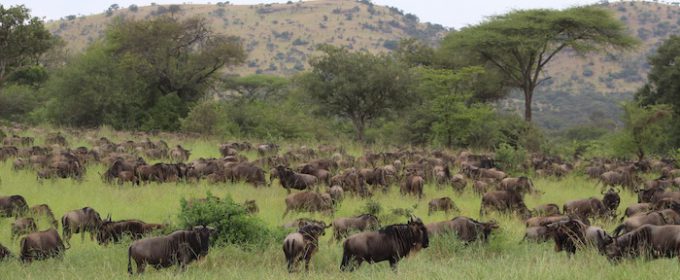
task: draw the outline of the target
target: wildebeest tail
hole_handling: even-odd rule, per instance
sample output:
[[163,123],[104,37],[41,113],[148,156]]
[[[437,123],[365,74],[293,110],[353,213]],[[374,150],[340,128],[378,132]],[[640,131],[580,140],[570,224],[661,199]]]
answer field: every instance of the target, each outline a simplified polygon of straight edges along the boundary
[[70,233],[70,229],[68,221],[68,219],[65,215],[61,220],[62,224],[62,238],[63,238],[65,243],[70,245],[69,238],[67,238],[67,233],[71,234]]
[[127,265],[128,272],[131,276],[133,273],[131,262],[131,254],[132,246],[129,246],[128,253],[128,267]]

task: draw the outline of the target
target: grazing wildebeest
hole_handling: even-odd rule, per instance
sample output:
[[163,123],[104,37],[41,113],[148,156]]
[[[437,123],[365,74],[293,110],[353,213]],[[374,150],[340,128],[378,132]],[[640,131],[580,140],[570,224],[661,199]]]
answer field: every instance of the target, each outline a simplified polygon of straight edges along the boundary
[[634,216],[634,215],[647,212],[652,210],[654,206],[650,203],[637,203],[629,206],[625,209],[624,214],[621,218],[619,222],[623,222],[625,218]]
[[11,239],[13,242],[17,236],[29,234],[38,230],[38,227],[35,222],[33,218],[19,218],[13,222],[11,226]]
[[645,225],[632,231],[620,236],[614,238],[606,247],[606,254],[608,258],[613,261],[617,261],[624,257],[634,258],[643,255],[649,258],[660,258],[664,257],[671,258],[680,256],[680,225],[664,225],[660,226],[652,225]]
[[0,197],[0,217],[17,217],[24,214],[28,211],[28,205],[26,201],[23,196],[19,195],[12,195],[10,196]]
[[331,196],[333,204],[336,205],[337,205],[343,200],[344,196],[344,191],[342,187],[335,185],[328,189],[327,193]]
[[464,191],[467,184],[467,182],[463,174],[457,174],[452,176],[450,181],[453,189],[456,193],[460,194]]
[[317,212],[327,212],[327,214],[332,214],[333,206],[332,200],[329,194],[325,193],[320,193],[312,192],[306,191],[308,192],[301,192],[288,195],[285,199],[286,207],[283,217],[285,217],[289,211],[294,210],[300,211]]
[[656,188],[638,190],[638,203],[645,203],[643,202],[655,203],[660,200],[666,198],[676,199],[680,199],[680,191],[671,191],[667,192],[664,188],[658,187],[654,187]]
[[377,217],[371,214],[363,214],[356,217],[344,218],[339,218],[335,219],[332,223],[333,229],[333,240],[339,241],[347,236],[349,232],[354,230],[359,231],[372,230],[376,230],[381,226]]
[[62,229],[64,241],[68,244],[73,233],[81,233],[81,238],[83,241],[85,232],[89,232],[91,241],[97,233],[97,231],[102,222],[101,216],[97,211],[90,207],[83,207],[85,208],[68,211],[62,218]]
[[531,180],[525,176],[519,177],[510,177],[502,179],[499,185],[499,190],[504,190],[513,189],[517,192],[523,195],[527,193],[532,193],[536,191]]
[[173,162],[187,162],[191,154],[190,150],[185,149],[180,145],[176,145],[176,147],[171,150],[170,153],[170,157]]
[[55,229],[58,228],[58,222],[49,206],[46,204],[38,204],[40,205],[35,205],[30,208],[29,211],[30,216],[34,218],[37,222],[38,221],[44,217],[45,218],[49,221],[49,222]]
[[427,229],[419,218],[414,219],[410,218],[407,224],[396,224],[385,227],[376,232],[364,232],[355,234],[347,238],[343,244],[343,256],[340,268],[342,271],[353,270],[364,262],[375,263],[385,261],[389,261],[391,268],[396,271],[398,261],[410,254],[412,250],[429,247],[429,241]]
[[473,192],[478,195],[481,196],[483,196],[489,189],[489,184],[486,182],[478,180],[475,180],[473,183]]
[[606,217],[610,212],[605,206],[600,199],[593,197],[585,199],[575,200],[566,202],[563,206],[563,213],[566,215],[573,215],[579,218],[579,219],[600,218]]
[[283,249],[287,262],[289,274],[293,272],[295,267],[299,261],[304,260],[305,262],[305,270],[308,271],[310,261],[313,255],[318,249],[318,242],[319,236],[325,234],[325,228],[317,225],[307,225],[300,228],[297,232],[289,234],[285,239],[283,243]]
[[153,230],[161,229],[165,226],[158,224],[149,224],[139,220],[131,220],[111,221],[109,217],[99,226],[96,238],[100,245],[105,245],[110,242],[117,243],[121,241],[124,236],[128,236],[131,240],[137,240],[142,238]]
[[548,224],[554,223],[560,221],[565,221],[571,219],[567,216],[563,215],[554,215],[550,216],[542,216],[532,217],[530,218],[525,220],[525,227],[545,226]]
[[543,204],[535,207],[532,211],[532,215],[535,216],[548,216],[559,215],[561,214],[560,209],[558,205],[553,203],[549,203],[547,204]]
[[680,216],[675,210],[669,209],[664,209],[666,210],[648,212],[635,215],[626,219],[623,223],[616,227],[613,232],[614,236],[618,236],[622,233],[630,232],[642,226],[647,225],[665,225],[680,224]]
[[202,258],[208,254],[210,243],[210,235],[214,233],[214,229],[203,226],[198,226],[190,230],[182,230],[176,231],[166,236],[154,237],[135,241],[129,246],[128,253],[128,273],[133,275],[132,260],[136,263],[138,275],[143,273],[147,264],[151,265],[157,269],[169,267],[173,265],[178,265],[183,272],[187,265],[193,261]]
[[13,256],[13,255],[9,250],[9,249],[1,244],[0,245],[0,262],[6,259],[12,258]]
[[515,212],[524,218],[528,218],[531,215],[529,210],[525,204],[521,195],[513,190],[505,190],[503,191],[493,191],[485,193],[482,198],[480,210],[480,216],[484,216],[488,210],[494,210],[503,213],[513,213]]
[[430,216],[433,212],[438,211],[444,211],[447,216],[449,212],[449,211],[453,210],[454,211],[460,211],[460,210],[455,204],[451,198],[447,197],[441,197],[443,198],[438,198],[431,200],[428,204],[428,216]]
[[423,193],[424,181],[423,177],[413,174],[409,174],[404,181],[401,186],[400,190],[401,194],[405,194],[416,195],[419,199],[423,197]]
[[546,226],[532,226],[526,228],[524,237],[523,237],[522,241],[541,242],[547,242],[551,237]]
[[40,260],[55,257],[61,257],[67,248],[65,246],[58,234],[57,230],[51,227],[50,229],[43,231],[31,233],[21,239],[21,243],[20,248],[21,248],[20,259],[24,262],[30,262],[34,260]]
[[291,188],[299,190],[312,189],[318,182],[318,178],[312,175],[299,173],[295,172],[291,169],[283,166],[277,166],[276,170],[281,186],[285,188],[289,194]]
[[492,231],[498,228],[497,222],[493,221],[486,222],[480,222],[469,217],[459,216],[449,221],[437,222],[426,225],[427,230],[430,237],[446,233],[448,232],[456,234],[456,237],[466,243],[472,242],[476,240],[480,239],[485,243]]
[[595,226],[589,226],[577,219],[570,219],[559,221],[546,225],[546,229],[555,242],[555,250],[559,252],[563,250],[567,252],[568,255],[574,254],[578,248],[582,248],[587,245],[597,248],[600,253],[604,254],[605,246],[611,241],[611,237],[606,231],[599,227]]

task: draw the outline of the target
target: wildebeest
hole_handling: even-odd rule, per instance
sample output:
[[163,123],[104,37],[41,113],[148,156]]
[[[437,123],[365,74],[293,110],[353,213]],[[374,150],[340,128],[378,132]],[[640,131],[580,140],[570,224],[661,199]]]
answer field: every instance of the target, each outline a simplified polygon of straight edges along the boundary
[[421,176],[413,174],[409,174],[406,178],[402,184],[400,190],[401,194],[405,194],[416,195],[419,199],[423,197],[424,180]]
[[158,224],[149,224],[139,220],[131,220],[111,221],[110,218],[102,222],[98,229],[96,238],[98,243],[101,245],[105,245],[110,242],[117,243],[121,241],[124,236],[126,236],[133,240],[141,239],[147,234],[154,230],[161,229],[165,226]]
[[428,216],[432,214],[435,211],[444,211],[447,216],[449,212],[449,211],[453,210],[454,211],[460,211],[460,210],[455,204],[451,198],[447,197],[444,197],[440,198],[432,199],[428,204]]
[[611,188],[605,192],[602,192],[603,196],[602,202],[603,204],[609,212],[608,214],[611,218],[615,218],[617,214],[616,213],[617,210],[621,200],[620,198],[618,189]]
[[492,231],[498,228],[498,224],[494,221],[484,222],[480,222],[469,217],[459,216],[447,221],[431,223],[426,226],[429,237],[435,236],[449,232],[456,234],[457,238],[467,243],[480,239],[485,243]]
[[671,258],[680,256],[680,226],[676,225],[664,225],[660,226],[652,225],[645,225],[632,231],[620,236],[614,238],[611,243],[606,246],[606,255],[610,260],[617,261],[624,257],[637,257],[643,255],[649,258],[659,258],[664,257]]
[[325,229],[317,225],[306,225],[298,230],[298,232],[289,234],[285,239],[283,243],[283,249],[287,262],[289,273],[293,271],[297,263],[303,259],[305,262],[305,270],[308,270],[311,258],[318,249],[318,242],[319,236],[325,234]]
[[203,226],[198,226],[190,230],[178,230],[166,236],[153,237],[135,241],[129,246],[128,253],[128,273],[133,275],[132,260],[136,263],[138,275],[143,273],[147,264],[151,265],[157,269],[169,267],[173,265],[178,265],[183,272],[188,264],[207,255],[210,247],[210,236],[216,231],[212,228]]
[[64,241],[68,244],[73,233],[81,233],[81,239],[84,239],[85,232],[89,232],[91,241],[97,233],[98,229],[102,222],[100,214],[94,209],[90,207],[83,207],[85,208],[68,211],[62,218],[62,229]]
[[478,180],[475,180],[473,183],[473,192],[478,195],[481,196],[483,196],[489,189],[489,184],[486,182]]
[[294,228],[299,229],[307,225],[316,225],[320,227],[327,228],[326,223],[322,221],[310,219],[308,218],[299,218],[291,222],[287,223],[282,226],[285,228]]
[[35,222],[33,218],[19,218],[13,222],[11,226],[11,240],[14,241],[17,236],[29,234],[38,230],[38,227]]
[[42,218],[46,218],[48,221],[55,229],[58,228],[58,222],[49,206],[46,204],[38,204],[40,205],[35,205],[30,208],[29,211],[29,215],[35,219],[36,221],[40,221]]
[[638,190],[638,203],[643,203],[645,202],[654,203],[662,199],[667,198],[676,199],[680,199],[680,191],[675,191],[667,192],[664,188],[658,187],[654,187],[656,188],[644,189]]
[[624,211],[624,215],[621,217],[620,222],[623,222],[625,218],[634,216],[634,215],[647,212],[651,210],[652,210],[653,206],[651,203],[637,203],[635,204],[629,205]]
[[65,246],[56,229],[50,227],[50,229],[43,231],[31,233],[21,239],[21,243],[20,248],[21,248],[20,259],[24,262],[30,262],[34,260],[40,260],[55,257],[61,257],[67,248]]
[[180,145],[176,145],[176,147],[171,150],[170,151],[170,159],[174,162],[186,162],[189,158],[191,154],[190,150],[185,149]]
[[493,191],[485,193],[482,198],[480,210],[480,216],[484,216],[488,210],[494,210],[503,213],[518,213],[521,217],[526,218],[530,217],[530,212],[520,194],[513,190],[505,190],[503,191]]
[[344,196],[344,191],[342,187],[335,185],[330,188],[329,188],[327,192],[331,197],[332,201],[334,205],[337,205],[343,200]]
[[611,213],[605,206],[600,199],[593,197],[589,198],[569,201],[563,205],[563,213],[566,215],[574,215],[580,219],[599,218],[605,217]]
[[532,215],[535,216],[547,216],[560,215],[560,209],[558,205],[553,203],[549,203],[547,204],[543,204],[535,207],[532,211]]
[[620,234],[632,231],[642,226],[647,225],[665,225],[680,224],[680,215],[672,209],[664,209],[666,210],[648,212],[635,215],[626,219],[623,223],[616,227],[613,232],[614,236],[619,236]]
[[328,214],[332,214],[333,207],[332,200],[329,194],[325,193],[320,193],[305,191],[307,192],[301,192],[288,195],[285,199],[286,207],[283,217],[285,217],[289,211],[294,210],[300,211],[317,212],[325,212]]
[[565,251],[569,255],[574,255],[578,247],[582,247],[586,245],[585,231],[588,226],[579,220],[577,219],[569,219],[565,221],[561,221],[549,224],[546,226],[548,233],[553,239],[555,243],[555,252]]
[[450,181],[452,187],[455,192],[460,194],[464,191],[467,184],[467,182],[463,174],[457,174],[452,176]]
[[347,236],[351,231],[355,231],[376,230],[381,226],[377,217],[371,214],[363,214],[355,217],[343,218],[339,218],[335,219],[332,223],[333,229],[333,240],[339,241]]
[[527,193],[531,193],[536,192],[534,188],[533,183],[529,178],[525,176],[519,177],[510,177],[502,179],[499,185],[499,190],[504,190],[513,189],[517,192],[523,195]]
[[312,189],[318,182],[318,178],[312,175],[299,173],[294,172],[292,169],[282,166],[277,166],[276,170],[280,181],[281,186],[285,188],[289,194],[291,188],[299,190]]
[[376,232],[364,232],[355,234],[347,238],[343,244],[343,255],[340,267],[341,271],[353,270],[364,262],[375,263],[385,261],[389,261],[391,268],[396,271],[398,261],[410,254],[412,250],[429,247],[429,241],[427,229],[419,218],[414,219],[410,218],[407,224],[396,224],[385,227]]
[[23,196],[19,195],[12,195],[10,196],[0,197],[0,217],[17,217],[24,214],[28,211],[28,205],[26,201]]

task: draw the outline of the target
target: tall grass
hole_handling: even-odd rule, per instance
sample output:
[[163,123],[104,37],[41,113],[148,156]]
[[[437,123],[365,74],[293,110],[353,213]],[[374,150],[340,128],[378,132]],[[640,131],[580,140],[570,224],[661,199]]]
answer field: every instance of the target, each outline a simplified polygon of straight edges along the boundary
[[[314,256],[309,273],[288,274],[280,245],[273,245],[261,251],[244,251],[232,246],[213,248],[205,260],[191,264],[186,272],[180,272],[173,268],[157,271],[150,268],[142,278],[155,279],[179,278],[185,279],[372,279],[636,279],[668,278],[680,273],[677,260],[629,260],[617,265],[611,264],[594,250],[580,251],[573,259],[554,252],[551,243],[537,244],[520,243],[524,233],[523,223],[517,218],[491,214],[482,220],[496,219],[502,227],[492,235],[488,244],[462,245],[450,237],[434,238],[430,247],[400,262],[397,274],[393,273],[387,263],[364,265],[354,273],[340,273],[339,267],[342,251],[340,244],[332,242],[330,231],[322,238],[319,253]],[[0,163],[0,195],[21,194],[31,204],[48,203],[58,217],[67,211],[88,206],[95,208],[103,215],[111,214],[114,219],[138,218],[148,222],[177,224],[181,198],[203,197],[208,192],[221,197],[228,194],[237,202],[255,198],[261,210],[257,215],[272,228],[299,217],[310,217],[330,222],[333,218],[317,214],[294,213],[283,219],[285,190],[279,186],[255,188],[245,184],[209,185],[203,182],[196,184],[150,184],[139,187],[102,184],[98,174],[104,171],[104,166],[89,166],[85,181],[58,180],[38,182],[31,171],[12,172],[10,162]],[[0,279],[129,279],[126,271],[128,242],[103,247],[90,240],[88,235],[83,242],[75,235],[64,258],[23,264],[16,260],[0,263]],[[375,192],[374,200],[379,202],[385,213],[396,208],[411,208],[415,205],[414,213],[427,223],[454,218],[454,213],[447,216],[442,212],[427,216],[427,203],[430,199],[445,196],[451,197],[462,211],[456,214],[478,218],[480,199],[468,190],[462,195],[457,195],[449,188],[439,189],[432,185],[426,185],[424,199],[401,196],[395,186],[387,193]],[[561,180],[547,179],[534,179],[535,185],[545,193],[539,196],[526,196],[527,203],[530,208],[539,204],[552,202],[560,205],[569,200],[600,195],[593,182],[574,175]],[[183,141],[184,145],[192,150],[192,158],[218,155],[216,141]],[[348,196],[334,215],[340,217],[358,215],[368,200]],[[18,242],[10,242],[10,218],[0,219],[0,242],[18,254]],[[622,207],[635,202],[633,194],[622,193]],[[610,230],[616,226],[614,222],[594,221]],[[382,225],[392,222],[405,222],[406,218],[393,217]],[[72,139],[73,143],[85,144],[85,140]],[[359,147],[350,147],[355,153]],[[43,230],[47,224],[40,224]]]

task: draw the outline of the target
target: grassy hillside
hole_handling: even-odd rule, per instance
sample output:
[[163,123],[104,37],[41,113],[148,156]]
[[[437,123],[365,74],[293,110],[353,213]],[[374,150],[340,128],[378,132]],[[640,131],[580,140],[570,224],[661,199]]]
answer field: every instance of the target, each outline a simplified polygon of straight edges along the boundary
[[[282,4],[260,5],[228,5],[224,4],[206,5],[147,6],[135,9],[123,8],[105,13],[82,17],[70,16],[48,23],[50,30],[65,39],[72,50],[82,50],[89,43],[100,37],[107,24],[117,17],[142,19],[170,13],[179,18],[198,16],[205,17],[214,29],[222,33],[241,37],[248,52],[247,62],[231,71],[241,74],[263,73],[289,75],[308,69],[307,61],[314,52],[316,44],[326,43],[358,50],[363,49],[376,52],[388,51],[396,47],[398,41],[405,37],[416,37],[434,44],[448,32],[440,24],[420,23],[416,17],[398,9],[352,1],[321,0]],[[637,36],[643,42],[638,49],[624,54],[605,54],[582,57],[566,52],[557,57],[549,66],[545,74],[553,78],[538,89],[534,99],[535,121],[542,127],[557,130],[578,124],[591,122],[592,118],[618,120],[620,101],[630,99],[632,95],[644,82],[649,67],[645,60],[665,38],[673,34],[680,34],[680,6],[649,2],[611,2],[603,6],[626,24],[631,34]],[[522,112],[524,98],[512,97],[501,102],[501,107],[511,111]]]
[[[72,50],[81,50],[102,35],[103,31],[110,22],[116,18],[148,19],[155,16],[172,14],[180,18],[199,16],[206,18],[213,29],[220,33],[241,37],[249,55],[245,65],[233,70],[241,74],[265,73],[282,74],[291,74],[305,70],[307,60],[318,44],[331,44],[357,50],[362,49],[379,52],[394,49],[401,38],[410,37],[418,37],[433,44],[446,34],[446,29],[440,25],[419,22],[418,18],[398,9],[352,1],[322,0],[286,4],[234,5],[221,4],[209,5],[162,5],[133,8],[125,8],[101,14],[82,17],[68,16],[64,19],[48,23],[51,31],[65,39]],[[176,9],[180,10],[172,13]]]

